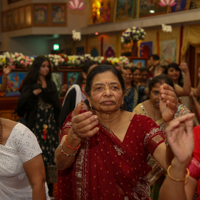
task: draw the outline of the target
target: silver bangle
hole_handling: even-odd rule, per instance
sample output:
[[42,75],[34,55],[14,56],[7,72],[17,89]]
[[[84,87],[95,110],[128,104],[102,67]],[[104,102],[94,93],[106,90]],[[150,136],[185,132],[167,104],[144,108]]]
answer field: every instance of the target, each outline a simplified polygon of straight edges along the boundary
[[64,139],[63,143],[60,144],[60,147],[61,153],[67,157],[72,157],[76,155],[78,151],[78,150],[73,154],[68,154],[64,152],[62,146],[65,141]]

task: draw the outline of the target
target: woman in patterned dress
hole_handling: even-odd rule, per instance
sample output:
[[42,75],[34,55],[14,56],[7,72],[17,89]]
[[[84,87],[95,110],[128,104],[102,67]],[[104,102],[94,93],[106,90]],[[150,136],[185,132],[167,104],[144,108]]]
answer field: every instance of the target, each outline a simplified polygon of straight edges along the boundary
[[[173,82],[168,76],[164,75],[158,75],[160,76],[156,76],[150,81],[149,86],[149,93],[150,99],[145,101],[144,102],[137,105],[133,111],[135,113],[140,115],[144,115],[149,117],[159,126],[160,126],[163,131],[165,131],[165,123],[162,117],[162,114],[159,107],[160,98],[160,94],[159,90],[161,85],[165,83],[169,85],[174,88],[174,86]],[[160,167],[154,159],[150,156],[148,161],[149,165],[153,168],[151,176],[149,176],[150,185],[152,186],[151,189],[152,189],[151,196],[153,200],[157,200],[159,196],[159,190],[165,177],[164,174],[165,171]],[[190,111],[187,107],[182,104],[178,104],[177,110],[174,116],[174,118],[175,118],[179,117],[188,113],[190,113]]]
[[43,56],[36,57],[20,88],[21,93],[19,97],[17,107],[15,111],[19,116],[25,118],[27,127],[31,129],[36,136],[43,152],[42,154],[45,166],[45,168],[52,165],[55,165],[54,158],[54,152],[57,146],[59,141],[58,134],[58,122],[57,122],[60,111],[60,103],[56,87],[54,83],[51,79],[51,69],[49,60]]
[[[147,163],[147,159],[149,152],[165,170],[168,166],[167,148],[164,142],[165,138],[163,133],[160,128],[148,117],[121,110],[121,108],[125,90],[122,76],[118,70],[111,66],[101,65],[92,69],[87,77],[85,92],[92,108],[92,110],[85,112],[81,110],[81,103],[76,107],[73,114],[69,115],[64,124],[62,130],[62,139],[60,144],[55,153],[55,159],[59,172],[58,181],[59,199],[82,199],[80,200],[99,199],[108,200],[112,199],[121,200],[150,200],[150,188],[148,179],[148,175],[152,169]],[[177,104],[176,96],[172,88],[165,84],[160,89],[162,99],[160,104],[163,120],[168,123],[173,117]],[[175,124],[177,125],[187,119],[191,121],[193,115],[189,114],[182,118],[177,118]],[[169,136],[168,141],[173,147],[173,144]],[[173,132],[173,127],[168,129]]]

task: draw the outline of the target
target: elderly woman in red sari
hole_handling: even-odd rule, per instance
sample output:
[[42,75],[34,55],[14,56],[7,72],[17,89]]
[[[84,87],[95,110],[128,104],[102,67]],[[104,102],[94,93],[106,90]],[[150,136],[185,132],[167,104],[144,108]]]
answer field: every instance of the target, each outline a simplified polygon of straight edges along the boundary
[[[121,110],[124,94],[124,86],[123,79],[119,71],[111,66],[101,65],[92,69],[88,75],[86,83],[85,92],[93,110],[85,112],[81,111],[81,106],[79,103],[73,113],[68,116],[62,128],[62,139],[60,144],[55,153],[55,161],[59,170],[58,183],[59,199],[79,199],[83,200],[96,199],[136,200],[141,199],[146,200],[150,200],[150,189],[148,181],[148,173],[151,172],[151,168],[147,163],[147,157],[150,152],[161,166],[166,170],[170,163],[167,158],[168,149],[164,142],[165,138],[160,128],[150,118]],[[160,89],[162,99],[160,103],[162,116],[166,123],[172,119],[176,109],[177,103],[176,96],[172,88],[164,83]],[[178,120],[182,121],[192,118],[194,115],[186,115],[185,117],[176,119],[180,124]],[[173,128],[169,130],[173,133]]]

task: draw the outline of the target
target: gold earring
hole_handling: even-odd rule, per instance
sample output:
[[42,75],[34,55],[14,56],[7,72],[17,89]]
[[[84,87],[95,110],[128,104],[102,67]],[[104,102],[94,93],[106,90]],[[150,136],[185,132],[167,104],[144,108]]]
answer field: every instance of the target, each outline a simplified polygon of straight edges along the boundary
[[124,98],[122,101],[122,106],[124,103]]
[[89,103],[90,109],[92,109],[92,105],[90,101]]

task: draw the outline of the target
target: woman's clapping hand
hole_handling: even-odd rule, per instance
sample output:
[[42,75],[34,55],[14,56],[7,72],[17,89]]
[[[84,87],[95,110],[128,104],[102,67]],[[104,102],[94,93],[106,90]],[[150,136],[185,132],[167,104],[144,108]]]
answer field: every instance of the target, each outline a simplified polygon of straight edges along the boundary
[[[187,167],[192,156],[193,151],[194,147],[193,130],[193,120],[194,114],[187,114],[183,116],[182,116],[171,121],[166,129],[166,133],[167,141],[173,152],[174,156],[174,158],[172,162],[175,161],[182,165],[183,165]],[[186,130],[185,132],[184,127],[185,125]]]
[[178,105],[178,99],[173,88],[167,84],[164,83],[164,84],[160,86],[160,98],[161,96],[159,107],[160,105],[160,109],[162,116],[162,117],[165,122],[169,122],[170,121],[174,118],[174,114],[176,113]]

